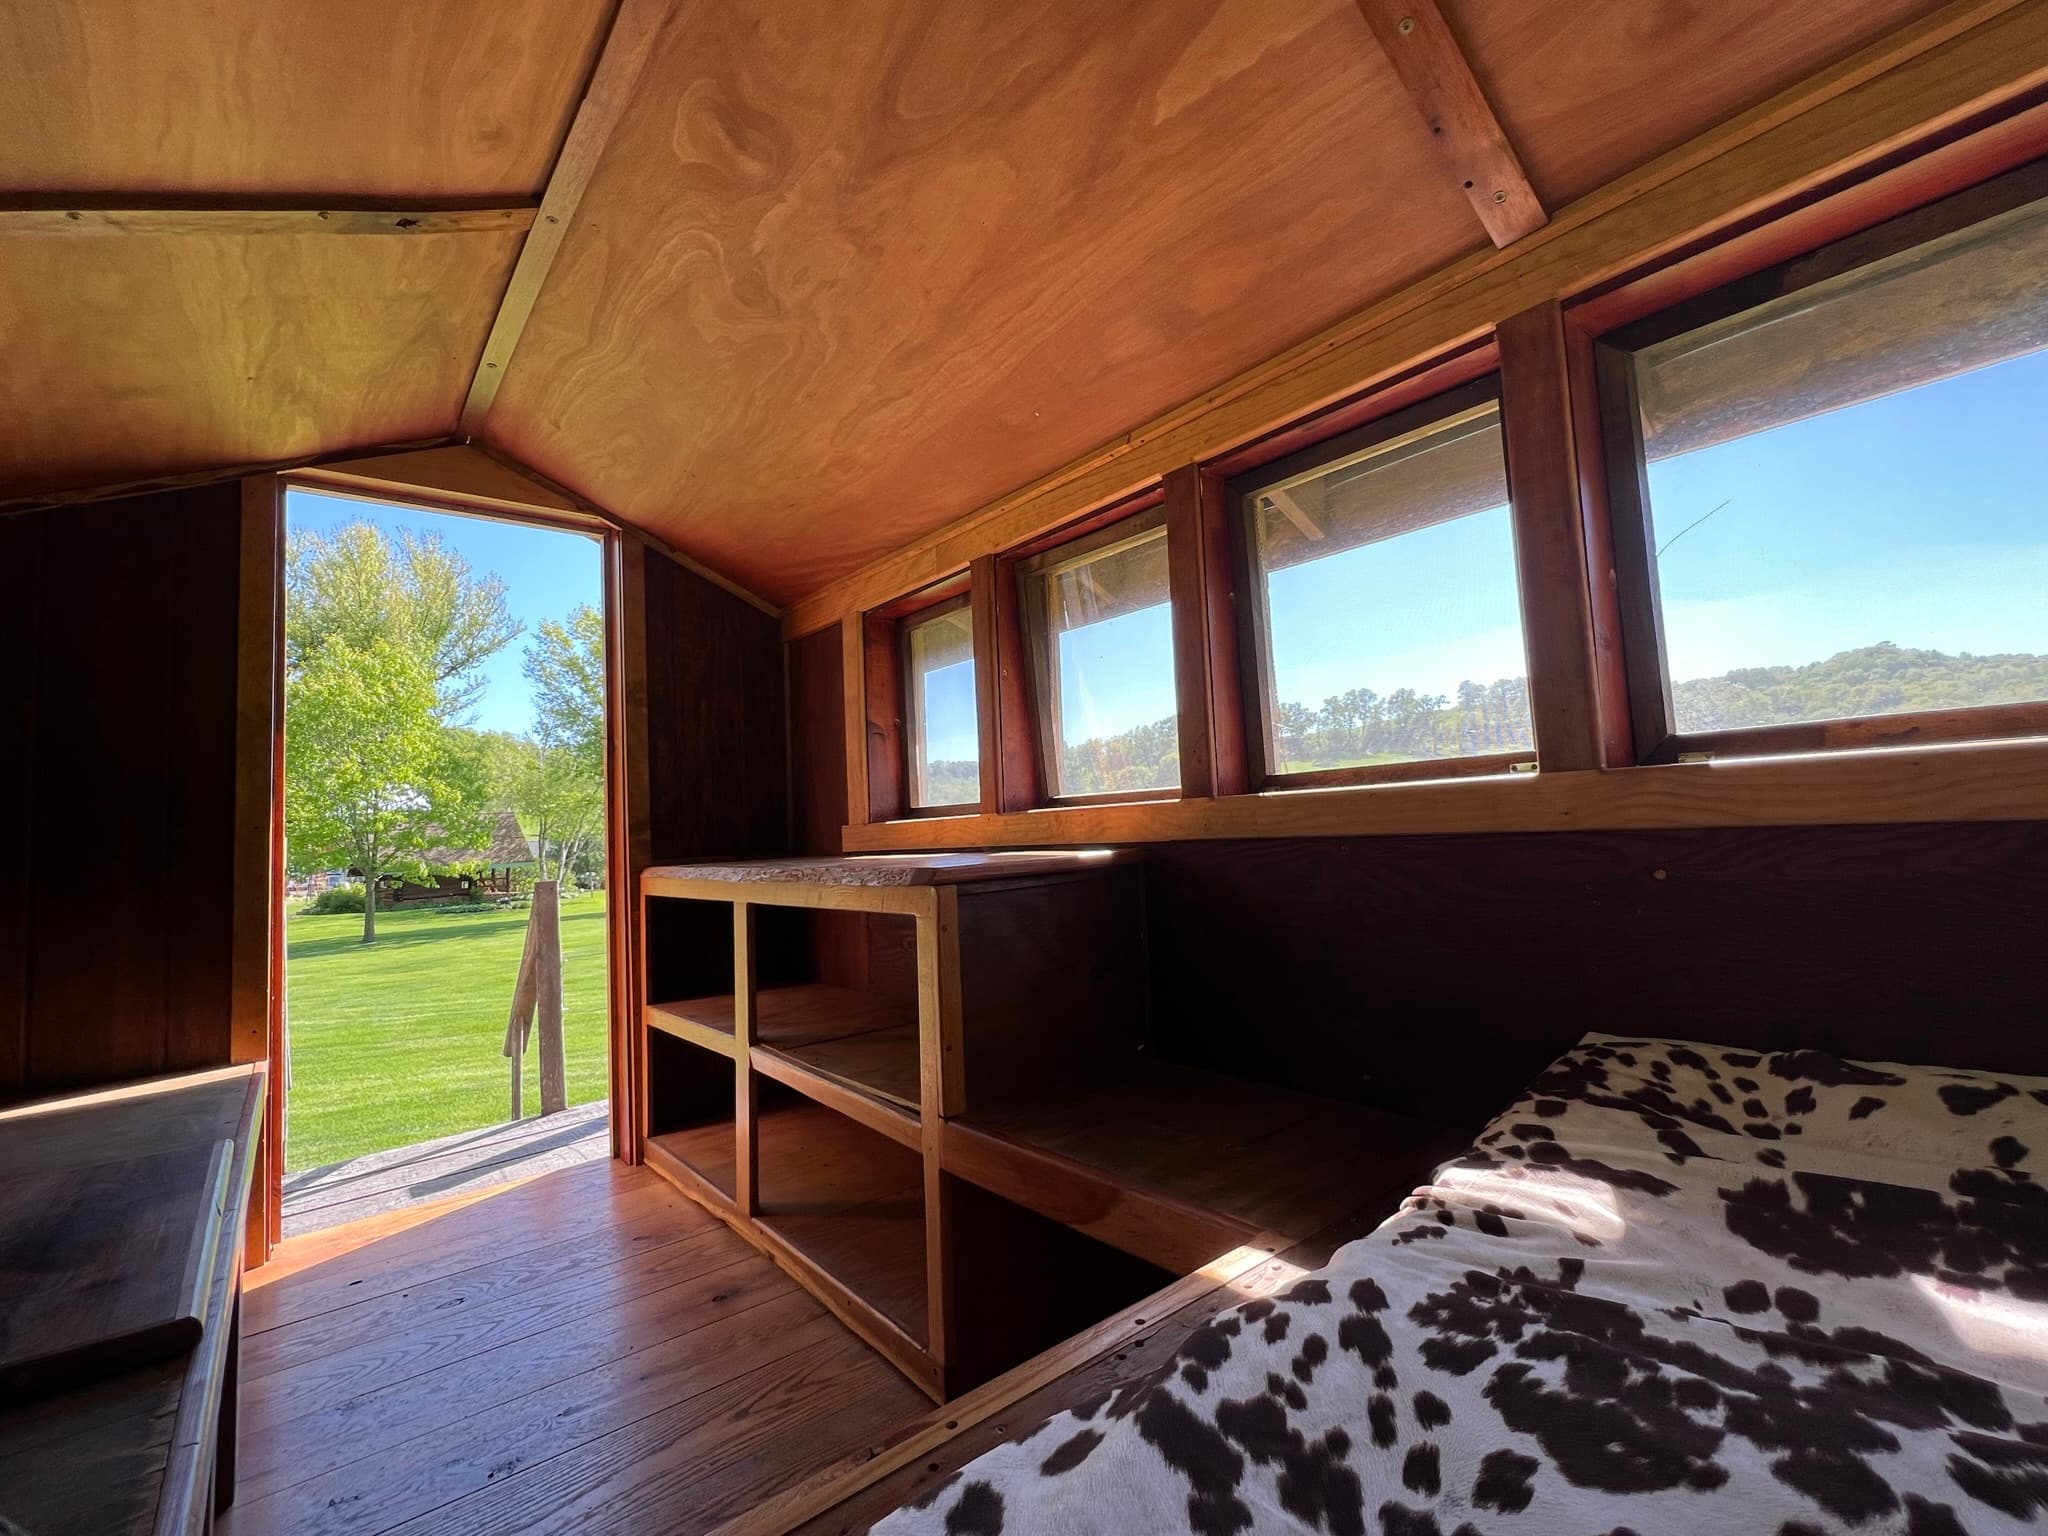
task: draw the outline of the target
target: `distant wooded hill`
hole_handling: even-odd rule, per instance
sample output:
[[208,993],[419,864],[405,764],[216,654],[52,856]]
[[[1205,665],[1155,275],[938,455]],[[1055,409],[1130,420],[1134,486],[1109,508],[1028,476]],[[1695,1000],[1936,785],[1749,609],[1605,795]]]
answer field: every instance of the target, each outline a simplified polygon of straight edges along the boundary
[[[1881,643],[1801,666],[1749,668],[1673,684],[1674,707],[1680,730],[1702,732],[1795,722],[2048,699],[2048,654],[1954,655]],[[1291,701],[1280,708],[1276,741],[1288,772],[1377,763],[1534,750],[1525,677],[1461,683],[1454,698],[1402,689],[1384,696],[1362,688],[1326,699],[1318,710]],[[1171,717],[1069,747],[1062,792],[1092,794],[1143,789],[1177,782],[1177,728]],[[976,769],[972,762],[950,761],[931,765],[933,800],[969,804],[979,796]]]

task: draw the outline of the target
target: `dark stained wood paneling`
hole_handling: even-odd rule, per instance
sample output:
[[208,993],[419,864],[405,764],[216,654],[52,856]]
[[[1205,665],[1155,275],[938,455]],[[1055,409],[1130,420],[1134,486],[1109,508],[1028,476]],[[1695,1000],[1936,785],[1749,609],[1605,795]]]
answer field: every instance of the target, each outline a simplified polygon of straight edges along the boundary
[[1494,1111],[1540,1066],[1587,1030],[1665,1035],[1760,1047],[1817,1046],[1842,1055],[2048,1073],[2048,1043],[2039,1030],[2048,956],[2039,939],[2048,907],[2039,872],[2048,856],[2048,827],[2032,823],[1195,843],[1155,846],[1147,867],[1155,965],[1154,1046],[1166,1054],[1308,1090],[1478,1120]]
[[[836,855],[842,851],[843,829],[848,819],[843,648],[841,632],[834,627],[791,643],[786,651],[789,682],[793,852]],[[868,978],[870,941],[865,914],[822,910],[809,915],[809,954],[816,979],[843,986],[864,986]]]
[[[30,805],[36,779],[35,722],[36,690],[30,685],[38,664],[40,641],[31,584],[39,570],[44,518],[34,513],[0,517],[0,681],[0,804],[18,808]],[[23,1082],[27,1048],[29,875],[30,859],[18,857],[0,877],[0,1102],[18,1096]]]
[[645,587],[649,722],[651,853],[655,863],[734,857],[770,857],[787,852],[789,840],[785,702],[781,637],[777,620],[657,552],[648,552]]
[[227,881],[233,829],[240,488],[230,483],[7,518],[0,595],[11,629],[30,628],[4,652],[5,689],[28,726],[8,771],[27,836],[0,881],[10,957],[0,976],[0,1020],[11,1006],[18,1046],[0,1045],[0,1099],[230,1061],[229,972],[233,913]]
[[796,852],[837,855],[841,850],[842,831],[847,819],[847,799],[842,650],[841,635],[832,628],[791,643],[787,651],[790,695],[791,785]]

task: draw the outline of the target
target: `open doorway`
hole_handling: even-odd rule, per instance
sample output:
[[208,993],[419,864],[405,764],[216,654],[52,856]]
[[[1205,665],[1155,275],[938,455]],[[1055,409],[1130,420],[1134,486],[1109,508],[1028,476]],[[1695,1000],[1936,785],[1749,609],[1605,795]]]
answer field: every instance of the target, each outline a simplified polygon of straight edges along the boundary
[[604,550],[601,538],[579,532],[292,488],[285,495],[284,667],[285,991],[282,1235],[290,1236],[609,1155]]

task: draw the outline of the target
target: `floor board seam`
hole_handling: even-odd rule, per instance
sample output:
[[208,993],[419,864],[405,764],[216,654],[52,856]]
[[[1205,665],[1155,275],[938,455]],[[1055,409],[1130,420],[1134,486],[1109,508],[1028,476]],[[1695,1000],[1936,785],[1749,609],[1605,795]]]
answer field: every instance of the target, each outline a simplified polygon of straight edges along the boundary
[[[573,1370],[564,1376],[558,1376],[546,1382],[538,1382],[513,1397],[508,1397],[472,1413],[466,1413],[454,1419],[447,1419],[413,1436],[407,1436],[401,1440],[393,1440],[389,1446],[383,1446],[342,1462],[337,1462],[332,1466],[323,1466],[315,1473],[279,1487],[261,1496],[265,1499],[269,1499],[282,1491],[299,1487],[323,1477],[328,1477],[375,1456],[384,1456],[397,1449],[436,1434],[441,1434],[458,1423],[464,1423],[484,1413],[498,1413],[513,1403],[519,1403],[538,1393],[550,1391],[598,1370],[606,1370],[621,1360],[629,1360],[638,1354],[642,1354],[665,1343],[702,1331],[731,1317],[744,1317],[759,1307],[763,1307],[789,1294],[801,1294],[803,1290],[796,1281],[778,1272],[775,1277],[781,1282],[780,1287],[738,1309],[703,1319],[671,1333],[663,1333],[657,1337],[652,1337],[626,1354],[577,1370]],[[579,1319],[570,1319],[533,1333],[499,1343],[488,1350],[479,1350],[470,1356],[464,1356],[459,1360],[450,1360],[414,1376],[404,1376],[392,1382],[382,1382],[376,1386],[369,1386],[358,1393],[352,1393],[342,1400],[342,1405],[350,1403],[359,1397],[367,1397],[393,1389],[393,1386],[405,1386],[411,1382],[420,1382],[442,1370],[450,1370],[486,1354],[495,1354],[500,1350],[509,1350],[518,1346],[527,1346],[547,1333],[553,1333],[557,1327],[574,1327]],[[308,1409],[303,1413],[296,1413],[287,1419],[279,1419],[275,1425],[255,1425],[244,1418],[244,1436],[255,1438],[267,1432],[275,1432],[302,1419],[306,1419],[318,1413],[325,1413],[331,1409]],[[694,1280],[698,1280],[736,1268],[749,1260],[752,1255],[742,1255],[731,1262],[678,1281],[678,1286],[685,1286]],[[660,1290],[651,1290],[648,1296],[658,1296],[665,1293]],[[664,1286],[664,1290],[674,1290],[674,1286]],[[639,1419],[631,1419],[630,1423],[639,1423]],[[688,1399],[676,1399],[676,1401],[688,1401]],[[783,1356],[776,1356],[777,1361]]]

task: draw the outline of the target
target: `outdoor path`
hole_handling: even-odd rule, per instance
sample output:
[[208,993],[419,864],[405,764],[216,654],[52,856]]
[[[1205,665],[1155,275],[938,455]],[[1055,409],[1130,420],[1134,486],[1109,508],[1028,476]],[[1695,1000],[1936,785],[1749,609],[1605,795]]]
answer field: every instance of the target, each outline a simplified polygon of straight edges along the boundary
[[466,1192],[610,1157],[607,1102],[599,1100],[550,1116],[531,1117],[289,1174],[283,1180],[282,1235],[288,1238]]

